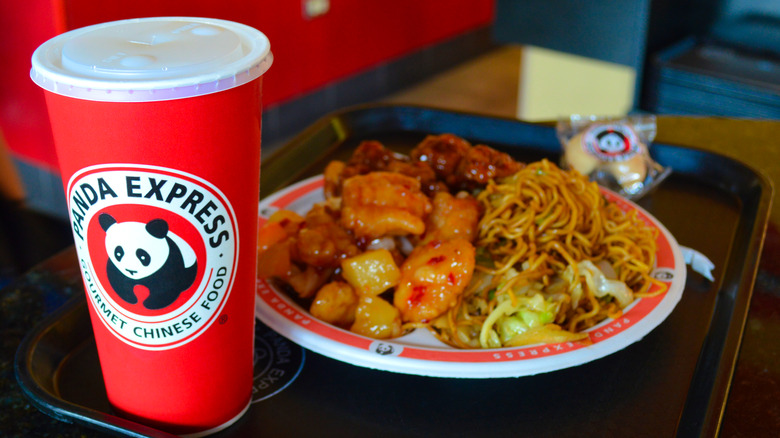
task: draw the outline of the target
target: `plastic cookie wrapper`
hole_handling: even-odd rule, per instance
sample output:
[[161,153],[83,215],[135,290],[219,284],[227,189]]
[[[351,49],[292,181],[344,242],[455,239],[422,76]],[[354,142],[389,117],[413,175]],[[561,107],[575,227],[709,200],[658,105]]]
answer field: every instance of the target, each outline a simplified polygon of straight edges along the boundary
[[610,189],[631,200],[636,200],[654,188],[671,173],[671,168],[661,166],[651,158],[649,149],[656,133],[656,121],[654,115],[641,115],[616,118],[594,116],[572,115],[567,119],[563,119],[558,122],[556,131],[563,150],[560,167],[567,169],[575,169],[601,185]]

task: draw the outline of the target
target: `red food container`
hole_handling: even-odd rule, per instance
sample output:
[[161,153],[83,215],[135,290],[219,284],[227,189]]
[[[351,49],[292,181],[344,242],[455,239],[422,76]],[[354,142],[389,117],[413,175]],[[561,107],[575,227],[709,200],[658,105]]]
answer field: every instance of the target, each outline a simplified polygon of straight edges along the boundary
[[237,420],[249,407],[252,385],[257,212],[259,193],[262,76],[272,62],[269,41],[259,30],[222,20],[184,17],[163,17],[112,22],[70,31],[43,44],[33,55],[32,79],[45,91],[73,231],[109,401],[118,414],[177,434],[203,435],[221,430]]

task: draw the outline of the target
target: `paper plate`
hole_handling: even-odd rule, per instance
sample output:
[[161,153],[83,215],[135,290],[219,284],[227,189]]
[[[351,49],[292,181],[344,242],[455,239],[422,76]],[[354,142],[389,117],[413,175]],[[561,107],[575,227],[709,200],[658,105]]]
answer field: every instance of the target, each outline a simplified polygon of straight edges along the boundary
[[[612,192],[604,190],[604,195],[625,210],[636,210],[643,221],[659,230],[657,264],[652,275],[668,285],[668,291],[655,297],[637,299],[626,309],[620,318],[607,320],[588,330],[592,343],[588,345],[570,342],[507,348],[468,350],[455,348],[442,343],[426,329],[418,329],[401,337],[388,340],[376,340],[344,330],[316,319],[270,282],[259,280],[257,289],[256,316],[267,325],[284,336],[304,347],[320,354],[355,365],[381,370],[418,375],[441,377],[478,378],[517,377],[553,371],[583,364],[616,352],[639,340],[660,324],[673,310],[681,297],[684,288],[686,273],[685,262],[675,239],[664,226],[643,209]],[[292,210],[304,216],[315,202],[323,201],[323,177],[315,176],[288,187],[264,199],[260,204],[261,226],[272,213],[280,209]]]

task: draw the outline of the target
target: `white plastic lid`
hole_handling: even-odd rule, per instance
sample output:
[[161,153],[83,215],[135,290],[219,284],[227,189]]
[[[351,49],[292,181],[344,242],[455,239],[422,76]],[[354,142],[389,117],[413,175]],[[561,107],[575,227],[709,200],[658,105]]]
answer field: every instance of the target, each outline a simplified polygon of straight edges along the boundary
[[60,35],[44,43],[33,53],[31,77],[42,88],[61,95],[88,100],[129,102],[166,100],[203,95],[228,89],[252,81],[267,71],[273,60],[268,39],[263,33],[249,26],[225,20],[187,17],[154,17],[110,22],[78,29]]

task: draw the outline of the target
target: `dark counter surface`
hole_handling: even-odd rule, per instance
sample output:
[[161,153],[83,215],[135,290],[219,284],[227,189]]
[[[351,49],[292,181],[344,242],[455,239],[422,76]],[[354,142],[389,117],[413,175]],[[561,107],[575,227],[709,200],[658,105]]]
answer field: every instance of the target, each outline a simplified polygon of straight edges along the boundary
[[76,293],[83,294],[82,284],[61,284],[63,270],[78,274],[77,266],[70,264],[59,265],[56,258],[49,258],[59,252],[67,252],[72,245],[71,231],[66,223],[30,210],[20,204],[0,201],[0,338],[3,342],[0,357],[0,435],[5,437],[88,436],[90,431],[63,423],[47,416],[38,411],[22,393],[14,375],[14,357],[19,343],[30,330],[47,315],[61,306]]
[[[15,351],[22,338],[45,316],[60,306],[74,294],[83,293],[79,281],[63,285],[61,278],[80,279],[68,243],[70,238],[66,224],[40,217],[17,206],[4,205],[1,213],[0,254],[4,267],[2,272],[7,283],[0,293],[0,309],[2,344],[0,360],[0,436],[101,436],[95,431],[55,420],[40,412],[25,398],[14,377],[13,364]],[[777,436],[780,424],[780,203],[775,200],[767,233],[744,335],[720,431],[722,437],[750,437]],[[714,151],[739,160],[762,171],[777,185],[780,180],[780,122],[701,118],[659,117],[657,141]],[[44,261],[22,275],[38,258]]]

